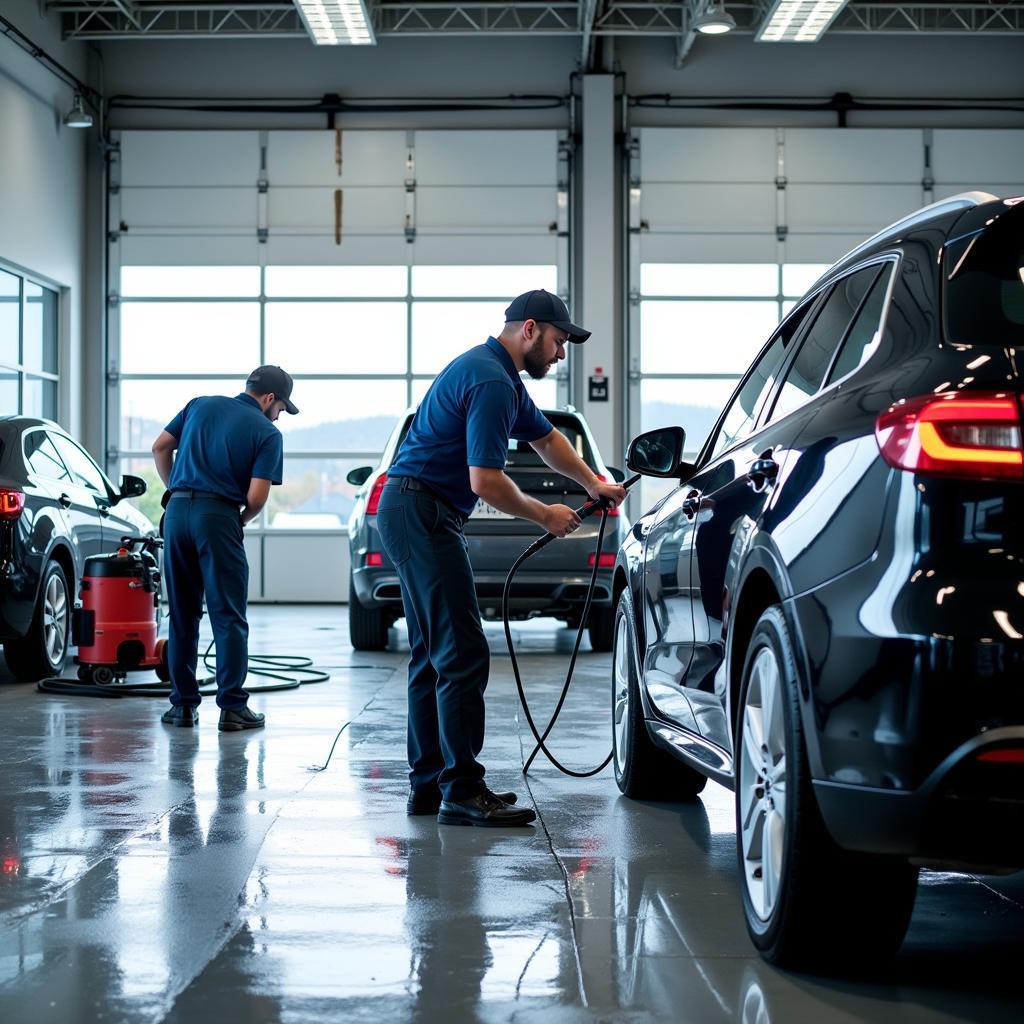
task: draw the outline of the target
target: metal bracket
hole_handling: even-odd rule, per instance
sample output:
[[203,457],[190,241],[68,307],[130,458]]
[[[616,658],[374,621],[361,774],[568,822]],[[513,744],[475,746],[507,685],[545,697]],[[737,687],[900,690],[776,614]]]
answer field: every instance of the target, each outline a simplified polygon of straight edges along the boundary
[[776,237],[777,241],[781,242],[785,241],[788,235],[788,226],[784,225],[778,225],[776,228]]
[[119,305],[120,299],[118,292],[112,292],[108,294],[107,301],[108,307],[115,308]]
[[262,244],[268,242],[269,233],[269,229],[261,227],[257,229],[257,234],[258,242]]

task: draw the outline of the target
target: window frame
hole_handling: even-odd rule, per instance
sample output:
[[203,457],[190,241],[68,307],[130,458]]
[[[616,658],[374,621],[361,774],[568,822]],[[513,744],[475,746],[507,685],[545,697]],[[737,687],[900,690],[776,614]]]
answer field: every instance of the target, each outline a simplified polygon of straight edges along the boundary
[[[16,377],[17,397],[17,407],[10,412],[19,415],[30,415],[34,418],[55,421],[59,419],[61,410],[61,384],[64,295],[61,286],[40,276],[0,260],[0,270],[19,281],[17,344],[17,358],[13,361],[0,363],[0,368]],[[44,367],[48,341],[53,341],[55,367],[53,371],[29,367],[25,362],[25,343],[29,297],[27,292],[30,284],[54,295],[53,333],[49,339],[44,335],[42,342],[42,357]],[[54,385],[52,416],[47,414],[44,396],[44,407],[39,415],[26,413],[27,381],[41,381],[45,385],[49,383]]]

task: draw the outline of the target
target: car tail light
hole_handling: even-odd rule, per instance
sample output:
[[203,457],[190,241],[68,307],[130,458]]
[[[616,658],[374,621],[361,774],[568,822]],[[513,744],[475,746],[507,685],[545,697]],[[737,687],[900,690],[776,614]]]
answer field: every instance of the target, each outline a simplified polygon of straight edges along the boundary
[[[598,564],[599,568],[610,568],[614,567],[616,559],[615,553],[609,552],[607,553],[601,553],[599,557]],[[588,566],[593,567],[595,563],[595,554],[591,553],[588,558]]]
[[1012,747],[985,751],[977,756],[977,761],[991,763],[1018,764],[1024,764],[1024,748],[1016,747]]
[[381,553],[375,552],[369,552],[365,558],[365,565],[368,567],[382,567],[383,562]]
[[367,502],[366,515],[376,515],[382,491],[387,481],[387,474],[382,474],[374,484]]
[[17,520],[23,512],[25,501],[25,495],[23,491],[15,489],[0,488],[0,520]]
[[916,472],[979,479],[1024,479],[1024,452],[1022,448],[1020,413],[1015,395],[1006,393],[955,393],[912,398],[894,404],[876,420],[876,438],[883,458],[892,467]]
[[[608,517],[616,517],[620,515],[620,511],[619,507],[615,507],[608,510]],[[606,482],[607,478],[601,474],[595,474],[597,479],[602,482]]]

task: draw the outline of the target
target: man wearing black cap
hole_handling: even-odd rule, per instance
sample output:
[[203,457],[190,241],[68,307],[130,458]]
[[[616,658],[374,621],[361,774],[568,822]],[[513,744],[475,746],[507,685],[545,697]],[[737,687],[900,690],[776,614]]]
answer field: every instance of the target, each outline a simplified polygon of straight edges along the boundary
[[257,516],[268,499],[271,485],[283,482],[283,439],[275,423],[281,412],[299,413],[291,398],[293,379],[281,367],[264,365],[249,374],[245,392],[233,398],[213,396],[195,398],[182,409],[158,436],[152,448],[158,473],[169,491],[164,524],[164,576],[169,607],[168,665],[171,683],[171,708],[161,716],[165,724],[186,727],[197,725],[200,697],[196,675],[199,631],[204,594],[215,640],[220,731],[262,728],[265,716],[249,710],[243,684],[247,674],[247,617],[248,566],[243,545],[243,525]]
[[378,507],[377,523],[383,545],[399,576],[410,642],[408,737],[411,791],[407,807],[409,815],[434,814],[445,824],[497,826],[530,824],[535,811],[516,807],[515,793],[493,794],[484,783],[485,768],[478,761],[484,738],[484,694],[489,670],[489,651],[481,622],[463,526],[479,498],[500,511],[532,521],[559,538],[575,530],[581,521],[565,504],[547,505],[524,494],[504,471],[510,438],[530,443],[550,467],[582,484],[591,496],[619,504],[626,495],[621,485],[600,482],[563,435],[536,408],[519,377],[522,370],[539,380],[564,356],[567,342],[583,343],[591,334],[572,323],[566,305],[556,296],[539,289],[516,297],[506,311],[504,331],[456,358],[438,375],[420,405],[389,473]]

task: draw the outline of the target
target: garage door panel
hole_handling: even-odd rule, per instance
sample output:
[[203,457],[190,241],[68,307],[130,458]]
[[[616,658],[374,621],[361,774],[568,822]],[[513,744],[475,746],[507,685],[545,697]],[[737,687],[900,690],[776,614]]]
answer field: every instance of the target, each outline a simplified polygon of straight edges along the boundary
[[825,129],[787,129],[784,136],[785,176],[789,183],[875,183],[895,186],[921,182],[923,163],[923,139],[920,131],[899,130]]
[[145,231],[155,228],[214,229],[247,228],[255,232],[258,220],[258,195],[255,188],[219,188],[125,188],[121,194],[121,217],[129,226],[130,231]]
[[699,230],[719,227],[725,230],[756,231],[775,231],[775,185],[745,185],[645,184],[641,194],[641,218],[648,223],[652,230]]
[[642,178],[646,182],[744,182],[773,181],[776,175],[776,132],[772,129],[668,129],[646,128],[640,130]]
[[549,130],[540,131],[490,132],[475,131],[419,131],[415,133],[415,176],[418,186],[494,184],[547,186],[551,190],[558,182],[557,164],[558,132]]
[[550,224],[558,219],[554,192],[549,188],[522,187],[488,188],[453,188],[431,187],[418,189],[416,205],[416,225],[418,230],[472,230],[477,232],[515,228],[530,232],[547,232]]
[[408,245],[403,234],[362,236],[343,233],[340,246],[335,243],[333,232],[319,235],[279,233],[271,233],[264,247],[267,264],[271,266],[329,266],[333,265],[360,266],[403,265],[408,257]]
[[315,536],[276,535],[271,532],[264,537],[264,576],[268,584],[268,597],[282,601],[319,602],[348,600],[349,557],[347,540],[342,536],[319,537]]
[[685,263],[717,262],[722,263],[737,262],[742,257],[743,262],[775,262],[778,248],[774,235],[714,232],[698,233],[650,232],[642,235],[640,241],[641,262],[664,263],[680,262]]
[[945,190],[951,186],[963,186],[954,189],[952,193],[984,188],[984,183],[1000,183],[1013,186],[1018,193],[1024,184],[1024,131],[967,130],[934,130],[932,145],[932,165],[937,187]]
[[504,235],[497,233],[486,235],[470,235],[432,234],[428,231],[419,231],[410,254],[414,264],[427,265],[485,265],[515,263],[531,265],[546,264],[552,265],[558,263],[558,238],[552,235],[542,237],[535,234]]
[[209,235],[198,232],[186,235],[161,233],[122,235],[118,247],[119,262],[123,266],[254,266],[261,262],[261,247],[254,229],[235,235]]
[[[271,230],[304,229],[316,229],[330,231],[333,235],[335,220],[335,188],[271,188],[268,198],[268,224]],[[393,188],[342,188],[342,230],[403,231],[406,210],[404,191]]]
[[842,233],[849,231],[870,235],[921,207],[922,195],[919,185],[890,185],[884,186],[862,185],[793,185],[787,189],[786,202],[787,225],[792,231],[805,231],[815,228]]
[[151,187],[161,187],[247,185],[255,189],[259,178],[260,160],[259,133],[240,131],[129,131],[121,135],[120,176],[122,187],[135,184]]
[[267,177],[271,186],[322,186],[339,187],[363,185],[378,186],[391,185],[403,188],[406,177],[406,132],[342,131],[340,136],[341,150],[341,165],[339,173],[335,131],[316,131],[273,131],[268,133],[267,154]]

